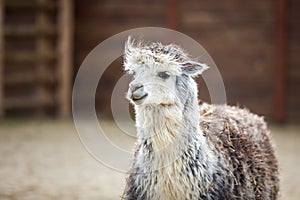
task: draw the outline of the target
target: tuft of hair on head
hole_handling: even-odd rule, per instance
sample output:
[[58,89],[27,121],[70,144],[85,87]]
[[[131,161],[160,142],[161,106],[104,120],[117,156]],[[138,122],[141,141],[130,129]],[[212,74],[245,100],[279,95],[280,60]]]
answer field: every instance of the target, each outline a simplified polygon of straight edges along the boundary
[[158,62],[167,66],[173,66],[172,68],[179,72],[190,76],[195,77],[201,74],[209,68],[206,64],[198,62],[194,60],[189,56],[187,52],[183,50],[180,46],[173,44],[164,45],[159,42],[153,42],[143,43],[141,40],[137,41],[129,36],[125,43],[124,60],[124,70],[130,74],[134,68],[141,64],[147,64],[150,60],[152,64]]
[[125,71],[130,73],[131,69],[130,68],[130,64],[128,59],[130,56],[131,58],[134,50],[135,50],[134,45],[135,40],[130,38],[132,37],[130,35],[125,43],[124,53],[123,57],[124,55],[124,69]]

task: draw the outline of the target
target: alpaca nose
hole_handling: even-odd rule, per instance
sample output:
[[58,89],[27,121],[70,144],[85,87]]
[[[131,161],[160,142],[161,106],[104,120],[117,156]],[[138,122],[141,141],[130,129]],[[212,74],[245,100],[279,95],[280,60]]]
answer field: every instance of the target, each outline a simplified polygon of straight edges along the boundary
[[134,101],[136,102],[142,100],[148,95],[144,90],[144,88],[142,84],[138,83],[134,84],[131,84],[129,85],[131,92],[130,98]]

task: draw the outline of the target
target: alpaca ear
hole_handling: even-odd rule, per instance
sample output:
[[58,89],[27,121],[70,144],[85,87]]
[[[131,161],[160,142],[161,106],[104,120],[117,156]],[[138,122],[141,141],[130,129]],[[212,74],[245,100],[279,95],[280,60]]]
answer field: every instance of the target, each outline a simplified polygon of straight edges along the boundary
[[182,72],[191,76],[194,77],[203,73],[203,71],[207,70],[209,67],[205,64],[192,61],[189,61],[182,64],[181,70],[182,68]]
[[123,67],[124,65],[124,70],[130,74],[131,70],[132,71],[131,67],[133,63],[132,64],[132,59],[131,59],[135,51],[134,44],[135,40],[131,38],[131,37],[130,35],[125,43],[124,54],[123,56],[124,60]]

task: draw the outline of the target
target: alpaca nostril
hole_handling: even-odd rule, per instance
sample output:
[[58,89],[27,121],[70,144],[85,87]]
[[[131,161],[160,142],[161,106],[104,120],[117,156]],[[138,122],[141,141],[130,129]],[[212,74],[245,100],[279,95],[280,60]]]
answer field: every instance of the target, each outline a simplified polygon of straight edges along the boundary
[[134,88],[135,91],[143,87],[143,85],[139,85]]
[[139,89],[143,87],[143,85],[141,84],[133,84],[135,85],[130,85],[130,87],[132,91],[133,92],[134,92]]

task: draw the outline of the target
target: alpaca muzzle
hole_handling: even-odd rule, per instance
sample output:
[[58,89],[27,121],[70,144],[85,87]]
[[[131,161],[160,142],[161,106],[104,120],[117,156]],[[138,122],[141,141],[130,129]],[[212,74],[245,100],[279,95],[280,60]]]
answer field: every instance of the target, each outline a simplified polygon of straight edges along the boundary
[[145,92],[144,89],[143,85],[130,85],[129,94],[130,92],[129,96],[132,101],[136,104],[141,104],[148,95],[149,94]]

